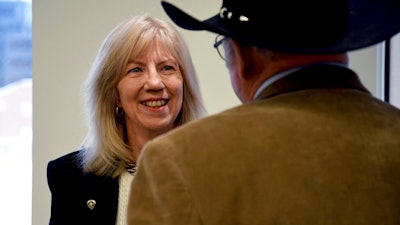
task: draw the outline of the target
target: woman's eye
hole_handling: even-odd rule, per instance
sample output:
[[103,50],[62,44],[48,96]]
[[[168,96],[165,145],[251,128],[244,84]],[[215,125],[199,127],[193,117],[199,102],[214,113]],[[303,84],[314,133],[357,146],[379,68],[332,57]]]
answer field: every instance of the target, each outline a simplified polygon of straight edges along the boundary
[[131,69],[127,72],[130,73],[138,73],[142,71],[139,67],[136,67]]
[[164,68],[164,70],[175,70],[175,68],[174,67],[169,65],[165,65]]
[[161,72],[164,74],[171,74],[176,73],[178,69],[177,70],[177,66],[171,65],[163,65],[161,69]]

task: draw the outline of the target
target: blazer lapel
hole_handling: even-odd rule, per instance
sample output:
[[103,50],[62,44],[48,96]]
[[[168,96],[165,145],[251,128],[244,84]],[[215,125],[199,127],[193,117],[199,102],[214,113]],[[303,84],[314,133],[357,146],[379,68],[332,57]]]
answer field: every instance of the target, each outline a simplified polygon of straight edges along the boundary
[[87,216],[88,214],[87,220],[92,224],[115,224],[118,206],[118,205],[119,178],[113,178],[96,176],[92,174],[85,174],[84,177],[86,194],[85,195],[86,199],[84,199],[86,206]]

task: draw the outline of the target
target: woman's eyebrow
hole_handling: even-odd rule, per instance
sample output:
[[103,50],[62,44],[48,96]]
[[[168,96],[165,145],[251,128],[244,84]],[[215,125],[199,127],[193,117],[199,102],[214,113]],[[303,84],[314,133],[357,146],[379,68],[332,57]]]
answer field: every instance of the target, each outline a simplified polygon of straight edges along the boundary
[[145,65],[147,64],[144,62],[143,62],[133,59],[129,59],[131,60],[128,60],[127,64],[137,64],[142,66]]

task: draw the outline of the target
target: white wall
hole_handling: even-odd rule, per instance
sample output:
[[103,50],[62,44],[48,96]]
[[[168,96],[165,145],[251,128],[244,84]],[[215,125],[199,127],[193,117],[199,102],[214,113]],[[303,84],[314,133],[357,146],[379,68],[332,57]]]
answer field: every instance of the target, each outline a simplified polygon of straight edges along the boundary
[[[50,212],[50,194],[46,179],[46,167],[48,161],[76,149],[80,144],[86,132],[81,86],[91,65],[98,48],[107,34],[116,24],[130,15],[147,12],[170,21],[162,9],[159,0],[120,0],[116,1],[102,0],[34,0],[33,5],[33,198],[32,225],[39,225],[48,224]],[[210,114],[215,113],[239,103],[231,88],[227,71],[224,66],[224,62],[220,59],[216,51],[212,46],[216,35],[203,31],[188,31],[179,29],[188,43],[199,77],[205,103]],[[351,54],[351,66],[362,75],[362,79],[367,87],[374,93],[378,93],[376,86],[376,62],[377,48],[373,47]],[[169,0],[199,18],[205,19],[217,13],[222,1],[208,0]]]

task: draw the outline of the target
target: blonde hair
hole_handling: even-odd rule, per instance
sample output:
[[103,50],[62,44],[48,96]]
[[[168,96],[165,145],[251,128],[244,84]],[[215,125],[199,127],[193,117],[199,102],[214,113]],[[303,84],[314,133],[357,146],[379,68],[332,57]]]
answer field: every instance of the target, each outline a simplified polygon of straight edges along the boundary
[[81,153],[81,163],[85,171],[105,176],[118,177],[125,169],[126,163],[134,161],[132,152],[126,141],[126,130],[124,121],[118,118],[115,112],[116,101],[118,97],[117,86],[123,74],[122,70],[131,56],[137,56],[156,38],[166,45],[170,52],[177,61],[183,78],[184,96],[182,108],[175,122],[176,127],[201,117],[206,113],[202,100],[196,72],[187,46],[183,39],[176,29],[167,22],[146,14],[143,15],[134,16],[117,25],[106,37],[100,48],[84,85],[85,101],[87,112],[88,132],[83,144],[84,149]]

